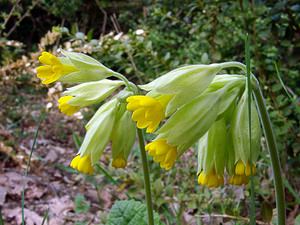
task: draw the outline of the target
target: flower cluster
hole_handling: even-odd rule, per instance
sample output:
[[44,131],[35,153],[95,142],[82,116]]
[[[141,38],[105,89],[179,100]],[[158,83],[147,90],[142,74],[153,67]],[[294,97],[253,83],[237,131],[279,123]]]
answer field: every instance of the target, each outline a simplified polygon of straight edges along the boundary
[[248,106],[246,83],[246,77],[242,75],[217,74],[223,69],[222,64],[213,64],[209,65],[196,65],[186,66],[172,71],[145,85],[139,87],[148,93],[144,96],[130,96],[127,100],[127,109],[133,112],[132,119],[137,122],[137,128],[147,128],[147,132],[156,134],[156,138],[146,146],[146,150],[161,167],[168,170],[174,165],[176,160],[187,150],[199,140],[198,161],[198,183],[210,187],[217,187],[224,184],[224,174],[226,170],[229,176],[228,183],[236,185],[246,184],[250,175],[255,173],[255,162],[259,153],[260,129],[258,115],[255,107],[252,103],[252,153],[249,147]]
[[[246,76],[240,75],[219,74],[227,65],[223,63],[206,65],[193,65],[185,66],[175,69],[147,84],[138,86],[147,93],[142,95],[131,89],[127,80],[112,80],[107,78],[114,76],[120,78],[117,73],[109,69],[91,57],[78,53],[62,52],[65,57],[57,57],[44,51],[39,59],[45,65],[37,68],[37,75],[45,85],[57,81],[79,84],[66,90],[58,101],[59,109],[68,116],[84,107],[102,102],[123,86],[126,87],[100,106],[98,110],[86,126],[86,134],[77,156],[71,161],[71,167],[83,173],[93,174],[95,165],[101,156],[108,143],[112,142],[112,166],[119,168],[126,167],[127,159],[136,137],[135,127],[145,129],[147,133],[153,133],[157,136],[144,148],[161,167],[167,170],[171,169],[178,158],[194,144],[198,142],[198,183],[208,187],[218,187],[226,182],[235,185],[247,184],[250,176],[256,173],[255,163],[258,157],[260,147],[261,129],[258,115],[255,105],[251,103],[251,141],[250,139],[248,106],[249,98],[246,86]],[[225,173],[229,174],[227,180]]]
[[116,95],[103,104],[102,102],[109,97],[122,86],[124,86],[124,82],[119,80],[106,79],[117,74],[89,56],[79,53],[75,53],[63,51],[64,57],[57,57],[50,53],[44,51],[38,60],[44,65],[37,68],[37,76],[41,79],[43,84],[49,84],[58,81],[66,83],[75,83],[78,84],[66,90],[58,101],[58,107],[62,113],[70,116],[82,108],[95,104],[102,104],[94,115],[86,125],[86,134],[78,153],[73,159],[70,164],[71,167],[83,173],[90,175],[94,173],[94,166],[98,161],[109,142],[112,142],[112,166],[116,168],[124,168],[127,163],[127,159],[136,137],[135,124],[131,119],[131,115],[126,109],[126,103],[125,99],[133,93],[126,87]]

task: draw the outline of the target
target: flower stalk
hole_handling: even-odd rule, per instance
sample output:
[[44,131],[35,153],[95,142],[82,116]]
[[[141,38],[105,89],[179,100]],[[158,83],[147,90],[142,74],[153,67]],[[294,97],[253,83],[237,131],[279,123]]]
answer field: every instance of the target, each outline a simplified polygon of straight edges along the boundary
[[146,198],[147,209],[148,215],[148,225],[154,225],[153,212],[152,200],[151,193],[151,189],[149,173],[149,168],[146,154],[145,149],[145,144],[143,132],[142,130],[137,128],[137,129],[139,144],[141,155],[143,167],[144,179],[145,190]]
[[274,176],[275,191],[276,195],[276,203],[278,220],[277,223],[279,225],[286,225],[285,203],[284,188],[283,183],[280,163],[278,154],[278,150],[275,137],[265,103],[258,81],[256,79],[256,85],[252,87],[255,97],[263,129],[267,144],[271,160],[272,167]]

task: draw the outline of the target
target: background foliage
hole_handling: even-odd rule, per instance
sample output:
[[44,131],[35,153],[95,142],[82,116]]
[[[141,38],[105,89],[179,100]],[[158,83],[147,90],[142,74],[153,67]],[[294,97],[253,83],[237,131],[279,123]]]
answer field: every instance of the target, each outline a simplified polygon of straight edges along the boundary
[[[41,88],[33,77],[33,71],[25,67],[28,62],[34,68],[35,53],[43,49],[54,51],[61,47],[87,53],[98,59],[103,63],[138,83],[145,83],[172,69],[185,64],[208,63],[237,60],[244,62],[244,35],[249,32],[251,39],[251,60],[253,71],[261,82],[267,102],[279,146],[283,169],[286,178],[288,210],[293,213],[299,200],[300,183],[299,179],[300,167],[300,130],[299,126],[300,114],[299,100],[300,88],[299,64],[300,54],[300,5],[298,1],[213,1],[149,1],[116,1],[100,0],[92,1],[72,0],[66,1],[60,0],[12,1],[0,0],[1,16],[0,62],[3,74],[10,73],[10,86],[5,91],[1,88],[5,105],[2,116],[7,118],[3,124],[5,128],[14,123],[13,129],[17,129],[21,115],[10,110],[19,104],[28,100],[17,97],[19,102],[11,101],[17,94],[16,89],[29,93],[45,93],[45,89]],[[179,163],[177,167],[167,175],[160,175],[161,171],[152,164],[155,206],[171,224],[175,221],[179,221],[186,208],[192,210],[191,214],[207,212],[219,212],[232,215],[244,214],[247,201],[240,201],[241,205],[237,205],[226,196],[227,190],[216,193],[203,189],[201,195],[197,194],[198,187],[193,179],[182,183],[176,179],[176,173],[183,174],[187,177],[193,177],[196,169],[188,169],[189,164]],[[269,158],[264,149],[259,165],[260,172],[256,181],[257,201],[263,202],[261,209],[260,218],[268,217],[268,210],[274,206],[274,194],[269,192],[272,187],[272,173],[268,170]],[[176,219],[172,218],[167,209],[168,198],[177,198]],[[277,77],[274,63],[278,64],[281,77],[292,99],[286,95]],[[133,169],[129,179],[138,183],[140,173]],[[137,186],[128,187],[128,194],[135,199]],[[213,205],[206,203],[213,193],[215,200]],[[1,83],[6,85],[8,81],[0,78]],[[20,62],[16,67],[11,66],[16,62]],[[174,185],[181,190],[173,190]],[[20,61],[22,55],[28,56]],[[263,189],[262,184],[269,189]],[[86,119],[90,114],[86,112]],[[191,192],[190,196],[185,193]]]

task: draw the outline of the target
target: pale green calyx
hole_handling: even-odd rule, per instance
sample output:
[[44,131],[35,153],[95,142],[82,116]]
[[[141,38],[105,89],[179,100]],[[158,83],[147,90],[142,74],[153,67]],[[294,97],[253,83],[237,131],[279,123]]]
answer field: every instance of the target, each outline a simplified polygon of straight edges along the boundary
[[149,91],[148,96],[163,95],[168,95],[173,96],[167,106],[165,114],[169,116],[181,106],[186,103],[187,99],[191,100],[202,93],[209,85],[212,81],[217,73],[223,68],[218,64],[213,64],[209,65],[194,65],[186,66],[173,70],[166,74],[145,85],[140,85],[139,87],[144,90]]
[[117,113],[113,129],[111,134],[112,148],[112,156],[113,160],[123,160],[126,164],[128,156],[133,146],[136,139],[136,128],[134,123],[131,119],[131,114],[130,112],[126,110],[126,105],[125,103],[121,103]]
[[207,174],[213,171],[218,175],[223,175],[227,160],[228,156],[227,147],[227,133],[226,122],[224,118],[220,118],[222,119],[215,121],[206,134],[199,140],[198,147],[198,175],[202,171]]
[[110,137],[114,124],[117,109],[119,104],[117,99],[112,99],[100,107],[93,117],[91,119],[86,126],[87,132],[85,136],[84,140],[79,150],[80,156],[84,156],[90,153],[91,157],[92,164],[94,164],[98,161],[110,139]]
[[248,121],[249,117],[248,112],[248,95],[246,88],[237,106],[233,115],[231,125],[232,141],[235,153],[236,162],[240,159],[246,164],[250,161],[255,162],[259,154],[260,148],[261,132],[261,128],[258,113],[256,108],[252,100],[251,105],[251,160],[250,158],[250,154],[249,125]]
[[93,82],[88,82],[77,85],[67,89],[63,94],[69,96],[73,96],[73,98],[67,103],[73,106],[77,106],[84,107],[89,105],[98,103],[102,101],[108,97],[118,88],[125,83],[121,81],[116,81],[105,79],[102,80]]
[[116,73],[115,72],[105,66],[93,58],[81,53],[70,52],[62,50],[62,54],[66,56],[64,60],[63,56],[60,60],[71,62],[73,66],[77,67],[77,71],[73,72],[61,77],[59,80],[63,82],[70,83],[77,83],[102,80],[107,77],[111,76]]
[[[223,85],[215,85],[215,83],[212,83],[205,92],[180,108],[175,112],[157,132],[158,136],[157,139],[165,139],[170,145],[177,146],[180,155],[191,146],[207,132],[217,118],[223,114],[239,96],[241,90],[244,86],[246,80],[238,79],[231,79],[230,77],[228,82],[223,82]],[[214,87],[218,86],[218,88]]]

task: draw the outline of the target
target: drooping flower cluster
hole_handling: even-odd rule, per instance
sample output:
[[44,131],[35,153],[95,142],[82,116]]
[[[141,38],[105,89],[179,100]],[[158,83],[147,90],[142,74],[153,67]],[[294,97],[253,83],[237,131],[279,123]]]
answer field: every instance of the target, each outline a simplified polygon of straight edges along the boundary
[[[133,112],[132,119],[137,122],[137,128],[147,128],[147,132],[153,132],[158,136],[146,146],[146,150],[161,167],[167,170],[171,168],[182,154],[199,140],[198,163],[198,183],[210,187],[217,187],[224,184],[224,174],[226,170],[229,176],[228,183],[237,185],[246,184],[248,181],[250,166],[255,174],[255,162],[259,153],[260,127],[256,108],[252,104],[252,152],[250,158],[248,117],[246,81],[246,77],[242,75],[231,75],[225,74],[217,75],[222,69],[222,64],[196,65],[183,67],[170,72],[147,84],[139,87],[149,92],[144,96],[132,96],[127,99],[127,109]],[[164,97],[164,101],[160,101]]]
[[[44,65],[37,68],[37,76],[41,79],[43,84],[49,84],[58,81],[66,83],[77,83],[77,85],[67,89],[58,101],[58,109],[69,117],[82,108],[95,104],[99,104],[112,95],[112,93],[124,85],[124,81],[107,79],[106,78],[115,74],[115,72],[109,69],[94,59],[86,55],[79,53],[74,53],[63,51],[64,57],[57,57],[47,52],[43,52],[39,59]],[[127,159],[136,137],[135,124],[131,119],[131,115],[126,109],[126,103],[125,99],[133,93],[125,88],[105,103],[101,105],[95,114],[91,119],[86,126],[86,134],[78,153],[73,159],[70,164],[71,167],[79,171],[90,175],[94,173],[94,166],[98,161],[109,142],[112,142],[112,166],[116,168],[124,168],[127,163]]]
[[108,143],[112,142],[112,167],[121,168],[126,166],[128,156],[136,138],[135,126],[141,129],[146,129],[146,133],[154,133],[157,137],[146,145],[145,149],[161,167],[167,170],[171,169],[179,157],[192,146],[198,142],[198,183],[208,187],[217,187],[222,185],[226,182],[235,185],[248,184],[249,176],[257,173],[255,164],[259,153],[261,133],[258,115],[255,105],[251,104],[251,141],[249,137],[248,104],[249,100],[246,85],[246,79],[244,75],[218,74],[226,67],[223,63],[207,65],[190,65],[175,69],[147,84],[138,86],[147,93],[143,95],[131,89],[126,81],[107,79],[118,74],[92,58],[83,54],[62,51],[65,57],[56,57],[49,53],[43,53],[39,60],[45,65],[37,68],[38,76],[45,85],[57,81],[80,84],[67,89],[58,101],[59,109],[67,115],[72,115],[81,108],[94,104],[98,104],[106,99],[122,86],[126,86],[123,90],[102,104],[86,126],[86,134],[78,154],[71,162],[71,167],[83,173],[93,174],[95,165],[98,161]]

